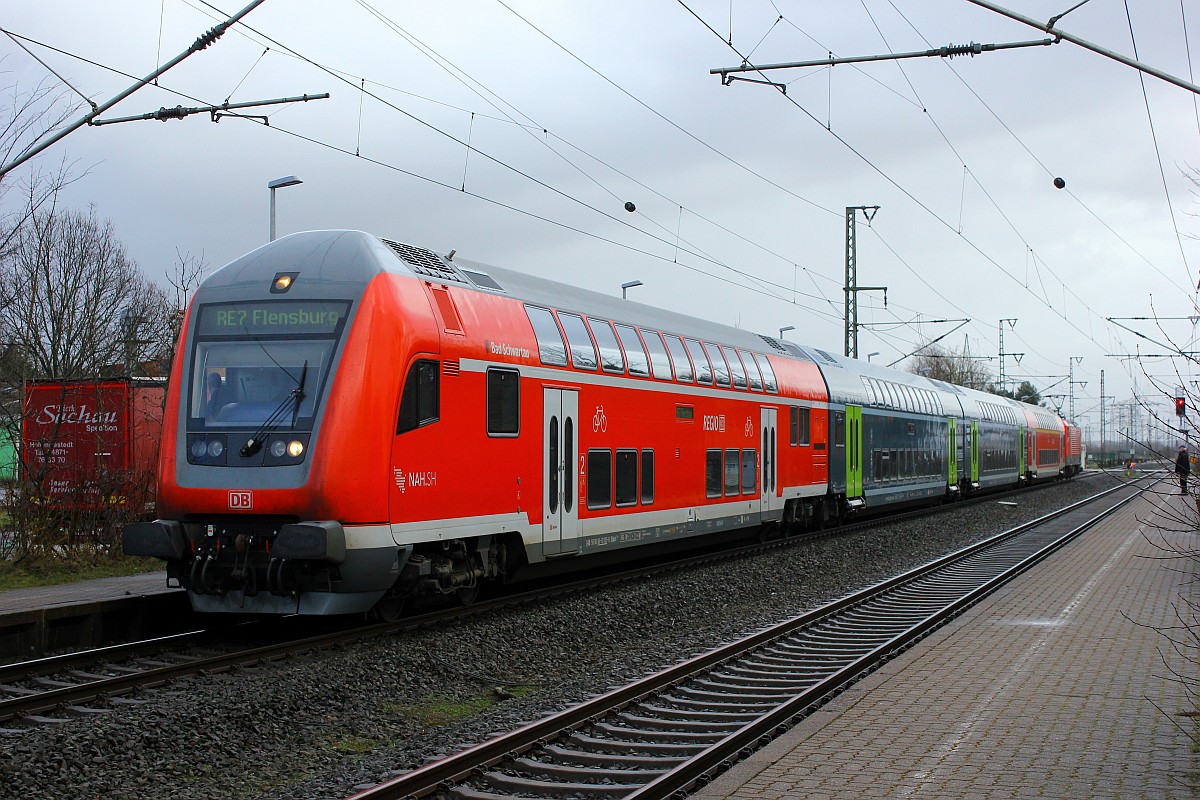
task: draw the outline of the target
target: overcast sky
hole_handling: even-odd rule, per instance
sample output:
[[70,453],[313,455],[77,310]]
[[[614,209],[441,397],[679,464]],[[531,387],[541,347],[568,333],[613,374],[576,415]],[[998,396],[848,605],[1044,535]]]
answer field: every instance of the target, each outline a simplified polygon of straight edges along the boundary
[[[858,217],[858,282],[889,291],[861,293],[859,354],[889,364],[957,325],[931,320],[972,320],[942,340],[956,350],[965,344],[996,373],[999,320],[1017,318],[1005,331],[1006,372],[1065,396],[1069,361],[1076,356],[1076,416],[1099,431],[1100,370],[1116,403],[1153,390],[1148,372],[1173,391],[1178,361],[1113,357],[1164,349],[1106,321],[1106,317],[1174,316],[1160,324],[1121,320],[1146,336],[1190,349],[1200,264],[1200,202],[1185,174],[1199,165],[1200,117],[1193,93],[1145,76],[1110,59],[1068,43],[947,59],[930,58],[753,74],[786,84],[786,91],[742,81],[726,87],[709,69],[732,66],[916,51],[952,44],[1031,41],[1044,34],[963,0],[857,0],[821,3],[792,0],[583,1],[451,0],[435,3],[267,0],[221,39],[101,116],[108,119],[168,108],[330,93],[331,99],[244,111],[269,116],[270,123],[209,115],[81,128],[30,164],[46,170],[66,158],[81,177],[63,196],[69,207],[96,205],[149,276],[164,276],[181,253],[204,258],[210,271],[267,241],[270,179],[295,174],[305,183],[278,191],[278,232],[347,227],[616,294],[624,281],[641,280],[630,299],[771,334],[841,353],[846,206],[881,206],[870,226]],[[105,101],[174,57],[211,26],[244,6],[191,0],[9,0],[0,24],[71,85],[65,86],[10,38],[0,36],[2,84],[27,91],[46,79],[70,100]],[[1091,0],[1057,23],[1064,30],[1131,57],[1189,79],[1189,37],[1200,55],[1200,7],[1172,2]],[[1076,3],[1008,0],[1008,8],[1045,21]]]

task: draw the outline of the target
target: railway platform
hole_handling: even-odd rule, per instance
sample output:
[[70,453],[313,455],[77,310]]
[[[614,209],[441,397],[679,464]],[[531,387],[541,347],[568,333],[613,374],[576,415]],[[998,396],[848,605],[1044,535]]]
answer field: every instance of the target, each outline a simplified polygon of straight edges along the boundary
[[90,647],[176,629],[178,615],[190,613],[185,591],[167,586],[165,570],[136,575],[90,580],[50,586],[0,591],[0,659],[7,663],[38,656],[61,649]]
[[1187,686],[1195,686],[1197,654],[1194,636],[1200,615],[1191,610],[1200,597],[1196,582],[1200,541],[1195,498],[1171,495],[1165,481],[1041,563],[855,685],[776,740],[692,795],[693,800],[838,800],[853,798],[991,799],[996,798],[1192,798],[1200,796],[1200,757],[1192,748],[1200,727],[1187,713],[1196,708]]

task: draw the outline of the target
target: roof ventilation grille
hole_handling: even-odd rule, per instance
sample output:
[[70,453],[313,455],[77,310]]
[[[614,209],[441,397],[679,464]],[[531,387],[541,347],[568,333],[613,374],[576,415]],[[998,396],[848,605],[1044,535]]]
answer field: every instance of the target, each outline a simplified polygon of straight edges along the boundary
[[443,260],[439,255],[429,250],[384,239],[384,243],[390,247],[394,253],[407,263],[416,273],[441,280],[459,283],[467,283],[466,279],[451,265]]

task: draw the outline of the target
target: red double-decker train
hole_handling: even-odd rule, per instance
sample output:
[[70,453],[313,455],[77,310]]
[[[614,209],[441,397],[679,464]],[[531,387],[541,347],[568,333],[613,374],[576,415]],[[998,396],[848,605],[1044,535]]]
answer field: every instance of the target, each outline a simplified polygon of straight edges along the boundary
[[197,291],[186,316],[167,398],[154,522],[131,525],[123,533],[126,553],[163,557],[198,611],[323,614],[373,612],[388,617],[417,592],[456,594],[469,601],[483,585],[633,557],[652,547],[684,547],[769,526],[782,530],[1076,473],[1080,469],[1078,432],[1048,410],[617,298],[349,230],[293,234],[245,255],[210,276]]

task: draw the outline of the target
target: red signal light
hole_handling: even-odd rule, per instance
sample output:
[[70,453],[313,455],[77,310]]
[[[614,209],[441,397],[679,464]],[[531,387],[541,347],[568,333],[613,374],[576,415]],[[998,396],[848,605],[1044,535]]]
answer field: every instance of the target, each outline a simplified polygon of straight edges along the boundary
[[1186,415],[1186,399],[1180,395],[1175,398],[1175,410],[1177,415],[1182,416]]

